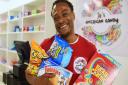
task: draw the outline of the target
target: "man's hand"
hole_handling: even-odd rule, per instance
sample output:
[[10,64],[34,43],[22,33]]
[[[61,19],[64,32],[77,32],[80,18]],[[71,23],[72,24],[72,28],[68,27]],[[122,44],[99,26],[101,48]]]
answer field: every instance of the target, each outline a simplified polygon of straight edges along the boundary
[[[26,70],[25,72],[26,78],[30,85],[37,85],[37,83],[39,82],[40,78],[33,76]],[[38,85],[42,85],[40,84],[38,84]]]
[[47,73],[41,76],[42,77],[37,77],[33,76],[30,74],[29,73],[27,70],[25,72],[26,78],[30,85],[57,85],[58,83],[58,78],[55,74],[51,73]]

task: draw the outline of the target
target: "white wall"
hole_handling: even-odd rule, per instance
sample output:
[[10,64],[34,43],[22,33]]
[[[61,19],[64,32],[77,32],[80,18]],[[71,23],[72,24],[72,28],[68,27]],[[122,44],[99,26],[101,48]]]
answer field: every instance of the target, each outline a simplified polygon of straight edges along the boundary
[[[50,36],[49,37],[54,35],[56,32],[56,30],[54,25],[53,20],[51,16],[52,2],[53,4],[54,0],[46,0],[46,24],[45,22],[46,26],[46,30],[48,34],[46,34]],[[50,30],[49,31],[49,29],[50,29]]]

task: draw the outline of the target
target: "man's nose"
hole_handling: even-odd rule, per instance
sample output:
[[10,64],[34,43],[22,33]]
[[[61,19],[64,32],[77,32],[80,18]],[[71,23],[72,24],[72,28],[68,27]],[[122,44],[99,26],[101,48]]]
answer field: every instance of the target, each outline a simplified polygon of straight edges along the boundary
[[64,19],[62,17],[58,22],[59,24],[63,24],[64,23]]
[[64,18],[62,17],[61,16],[58,20],[58,24],[63,24],[64,22]]

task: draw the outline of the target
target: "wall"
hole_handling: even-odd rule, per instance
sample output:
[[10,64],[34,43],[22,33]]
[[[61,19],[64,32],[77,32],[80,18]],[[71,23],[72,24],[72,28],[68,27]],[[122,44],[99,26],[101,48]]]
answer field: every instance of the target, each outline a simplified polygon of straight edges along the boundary
[[[48,34],[49,36],[49,37],[54,35],[56,32],[53,21],[51,15],[51,8],[53,7],[51,7],[54,0],[46,0],[46,29],[48,32],[47,36]],[[47,30],[50,29],[49,31]],[[52,32],[52,33],[51,34],[51,32]]]

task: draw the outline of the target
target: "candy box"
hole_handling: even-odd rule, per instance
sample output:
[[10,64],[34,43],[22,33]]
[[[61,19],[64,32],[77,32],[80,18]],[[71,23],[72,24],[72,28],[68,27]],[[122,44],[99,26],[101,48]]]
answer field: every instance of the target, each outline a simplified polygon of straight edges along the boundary
[[119,63],[113,58],[109,55],[107,54],[101,54],[97,52],[93,55],[93,56],[89,62],[84,68],[77,80],[75,81],[74,85],[111,85],[113,81],[117,75],[120,69],[121,65],[120,63]]

